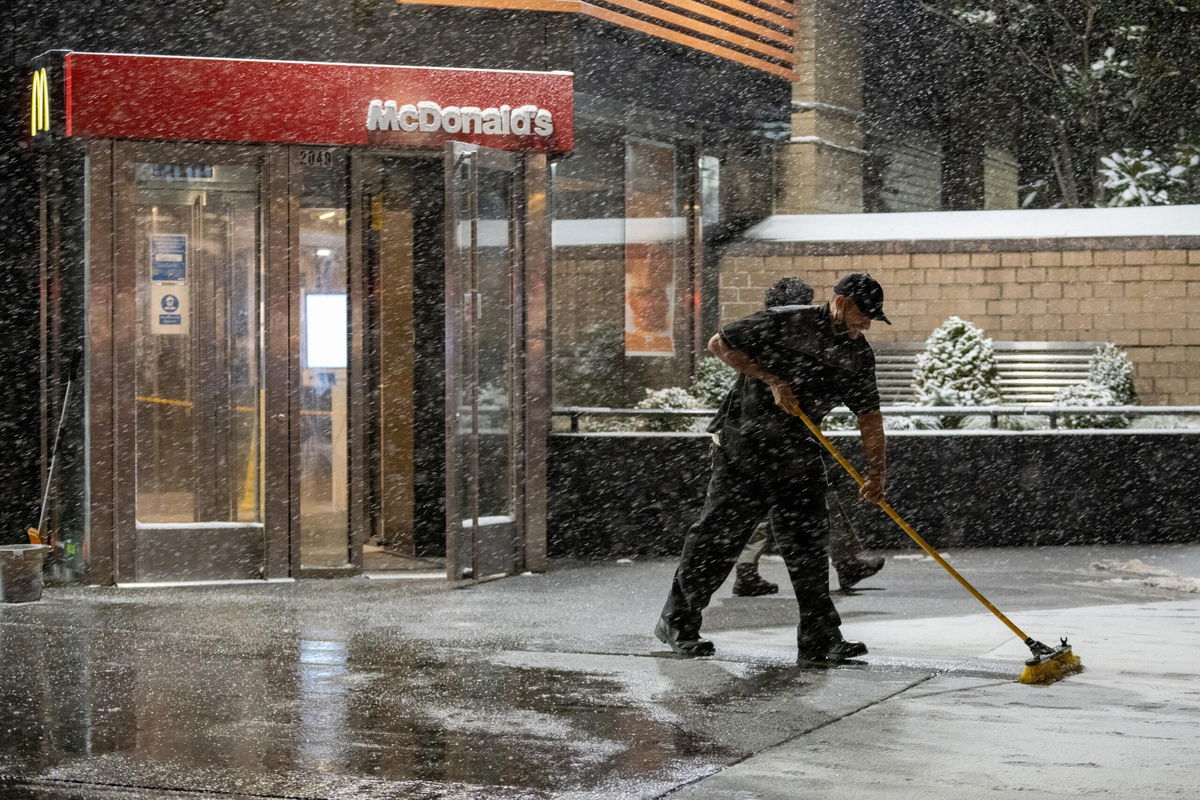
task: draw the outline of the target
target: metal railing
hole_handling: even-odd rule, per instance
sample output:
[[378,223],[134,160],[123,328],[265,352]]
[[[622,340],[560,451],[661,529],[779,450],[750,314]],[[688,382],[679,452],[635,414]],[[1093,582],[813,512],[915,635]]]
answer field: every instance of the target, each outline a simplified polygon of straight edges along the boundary
[[[1200,426],[1200,406],[1099,406],[1091,407],[1044,405],[940,406],[893,405],[880,408],[885,417],[942,417],[961,418],[988,417],[990,429],[1000,429],[1000,418],[1016,417],[1029,419],[1046,418],[1049,429],[1057,429],[1061,418],[1082,416],[1105,417],[1124,417],[1131,420],[1142,417],[1163,416],[1197,417],[1195,425]],[[568,406],[551,409],[552,418],[566,418],[569,422],[569,433],[582,432],[581,421],[585,418],[642,418],[661,417],[684,418],[710,418],[716,415],[717,409],[641,409]],[[834,409],[827,418],[851,416],[851,412],[843,406]]]

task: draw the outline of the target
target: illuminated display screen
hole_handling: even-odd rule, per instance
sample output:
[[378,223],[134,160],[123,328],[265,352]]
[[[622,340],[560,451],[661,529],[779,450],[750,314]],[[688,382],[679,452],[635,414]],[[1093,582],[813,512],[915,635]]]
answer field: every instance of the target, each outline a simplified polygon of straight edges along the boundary
[[342,369],[347,367],[347,299],[345,293],[331,294],[306,294],[304,308],[304,366],[311,369]]

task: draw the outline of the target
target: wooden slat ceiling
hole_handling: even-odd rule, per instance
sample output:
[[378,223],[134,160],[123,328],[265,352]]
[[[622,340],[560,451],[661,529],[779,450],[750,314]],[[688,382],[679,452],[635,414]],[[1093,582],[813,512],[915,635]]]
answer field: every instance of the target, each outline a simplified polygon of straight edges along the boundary
[[793,41],[796,27],[793,2],[789,0],[589,0],[585,2],[578,0],[396,0],[401,4],[452,6],[542,11],[583,14],[715,55],[789,79],[794,77]]

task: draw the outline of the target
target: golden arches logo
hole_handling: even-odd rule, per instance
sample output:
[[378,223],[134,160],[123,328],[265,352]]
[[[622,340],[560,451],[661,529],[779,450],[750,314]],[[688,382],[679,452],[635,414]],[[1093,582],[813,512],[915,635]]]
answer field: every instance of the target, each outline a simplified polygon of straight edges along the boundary
[[47,70],[44,68],[34,71],[32,82],[31,95],[31,135],[35,136],[40,132],[49,132],[51,128],[50,97]]

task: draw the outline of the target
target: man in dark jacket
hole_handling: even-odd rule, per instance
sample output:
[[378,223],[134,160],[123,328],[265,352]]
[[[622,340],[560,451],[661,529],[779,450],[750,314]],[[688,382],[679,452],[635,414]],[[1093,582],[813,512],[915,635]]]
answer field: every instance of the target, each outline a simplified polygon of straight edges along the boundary
[[[826,495],[829,512],[830,534],[830,555],[842,591],[848,591],[861,581],[879,572],[885,564],[884,556],[867,554],[834,485],[839,481],[849,480],[848,476],[841,475],[839,467],[833,476]],[[770,524],[764,519],[754,530],[737,559],[735,566],[735,581],[731,592],[736,596],[751,597],[775,594],[779,589],[778,585],[763,578],[758,569],[759,562],[769,542]],[[778,279],[766,292],[764,308],[812,304],[814,289],[799,277],[791,276]],[[719,433],[719,419],[709,429],[715,433]]]
[[865,502],[883,501],[886,484],[885,440],[872,351],[863,334],[874,320],[888,321],[883,311],[883,289],[866,273],[852,273],[836,283],[833,300],[824,305],[769,308],[727,325],[709,341],[708,350],[741,373],[719,411],[719,439],[704,509],[688,533],[670,592],[654,634],[679,654],[697,656],[713,654],[713,643],[699,637],[703,610],[726,577],[757,522],[768,515],[797,597],[800,615],[797,643],[800,661],[839,662],[867,653],[864,643],[843,640],[839,617],[828,594],[828,520],[825,499],[826,479],[821,447],[795,413],[802,409],[816,425],[835,405],[844,404],[856,415],[867,458],[866,481],[858,493]]

